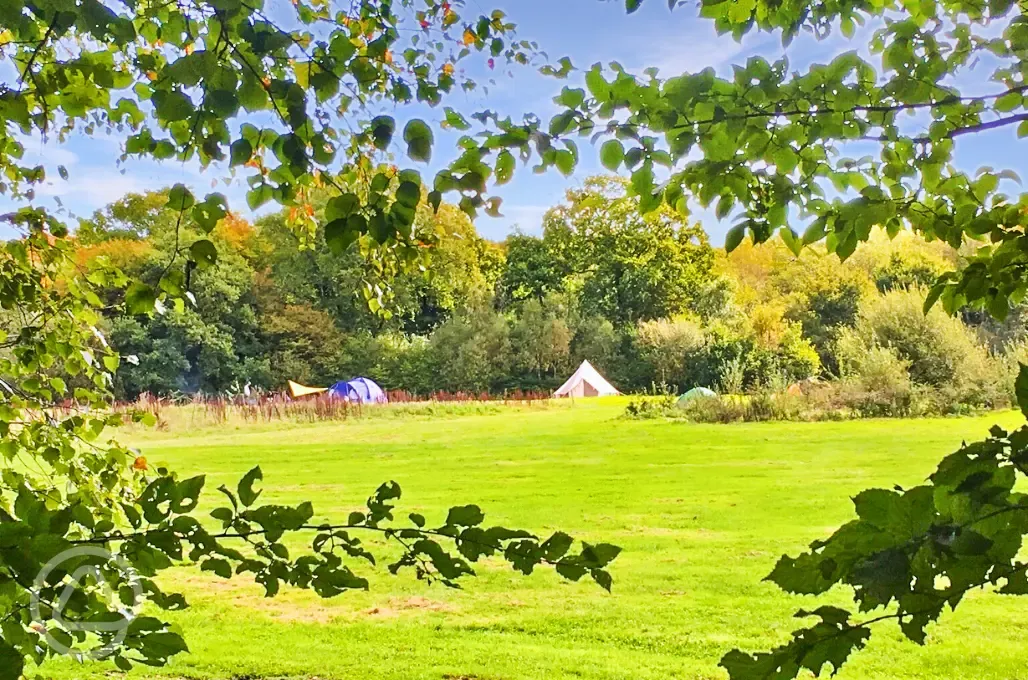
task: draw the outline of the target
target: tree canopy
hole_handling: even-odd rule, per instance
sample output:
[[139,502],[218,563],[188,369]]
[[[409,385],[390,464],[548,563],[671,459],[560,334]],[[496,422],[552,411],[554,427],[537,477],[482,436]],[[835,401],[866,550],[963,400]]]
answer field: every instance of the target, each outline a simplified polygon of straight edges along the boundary
[[605,177],[587,179],[582,188],[568,191],[567,204],[549,210],[543,220],[543,240],[561,269],[577,280],[585,310],[603,317],[616,324],[668,317],[683,313],[709,280],[713,262],[713,252],[701,227],[687,222],[688,216],[665,206],[645,214],[641,213],[638,199],[626,195],[625,183]]

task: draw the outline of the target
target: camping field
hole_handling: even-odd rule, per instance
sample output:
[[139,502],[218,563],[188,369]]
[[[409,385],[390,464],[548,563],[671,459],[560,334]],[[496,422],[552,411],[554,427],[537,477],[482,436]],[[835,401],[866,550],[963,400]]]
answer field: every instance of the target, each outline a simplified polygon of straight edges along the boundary
[[[996,420],[1010,427],[1019,421],[1013,413],[959,419],[795,424],[702,425],[621,419],[625,401],[617,398],[506,409],[499,413],[471,416],[388,418],[304,426],[269,426],[129,434],[152,463],[167,461],[184,474],[207,473],[209,489],[235,480],[256,462],[264,468],[266,501],[314,501],[318,518],[346,518],[382,480],[396,479],[405,490],[400,509],[421,512],[437,523],[449,505],[476,502],[486,510],[487,519],[544,533],[560,528],[585,539],[617,542],[625,551],[613,565],[613,595],[588,582],[569,584],[548,571],[526,579],[493,563],[457,592],[416,582],[411,574],[392,577],[383,569],[361,571],[372,580],[372,589],[325,602],[308,593],[288,592],[268,601],[257,584],[173,573],[167,583],[184,589],[193,607],[175,616],[192,650],[163,670],[136,669],[130,677],[213,678],[425,679],[724,678],[716,662],[730,648],[762,649],[781,640],[796,625],[791,613],[814,600],[784,595],[762,580],[782,552],[795,552],[852,516],[849,496],[869,486],[914,485],[964,439],[981,437]],[[979,594],[931,630],[927,650],[905,641],[886,625],[838,678],[1028,678],[1028,649],[1024,644],[1028,610],[1020,600]],[[110,677],[113,667],[57,664],[43,674],[65,679]]]

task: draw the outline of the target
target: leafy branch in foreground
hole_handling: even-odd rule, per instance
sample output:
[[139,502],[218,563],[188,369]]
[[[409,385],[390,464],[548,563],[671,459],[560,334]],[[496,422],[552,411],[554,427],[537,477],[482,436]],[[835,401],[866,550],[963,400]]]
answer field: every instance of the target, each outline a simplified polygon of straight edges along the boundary
[[[324,599],[369,586],[350,566],[355,561],[376,565],[377,558],[354,533],[363,531],[381,534],[398,546],[401,552],[387,568],[394,574],[411,567],[419,579],[459,588],[459,579],[476,574],[470,564],[496,555],[527,576],[539,565],[551,565],[562,577],[577,581],[587,574],[609,591],[613,579],[605,569],[621,550],[609,544],[583,545],[577,553],[571,552],[573,537],[559,531],[543,541],[524,530],[484,526],[485,513],[476,505],[451,507],[443,525],[427,529],[425,517],[411,513],[405,526],[394,526],[394,501],[401,497],[400,487],[392,481],[379,487],[362,511],[352,512],[345,524],[315,523],[313,506],[307,501],[296,506],[256,504],[261,493],[252,487],[263,475],[256,467],[240,481],[235,491],[219,487],[230,503],[209,513],[220,523],[220,530],[205,527],[192,513],[196,510],[205,481],[202,476],[181,480],[162,468],[134,502],[120,504],[131,531],[111,531],[107,523],[92,523],[76,506],[49,510],[26,489],[19,498],[23,513],[20,519],[8,518],[6,536],[22,536],[44,550],[14,543],[24,549],[25,559],[9,565],[8,573],[14,583],[30,582],[51,558],[81,545],[105,546],[110,553],[90,553],[62,561],[35,594],[46,602],[57,602],[72,575],[86,565],[99,569],[115,592],[127,593],[134,577],[148,599],[166,610],[186,607],[182,595],[164,593],[152,577],[175,564],[192,563],[225,579],[249,573],[270,598],[284,585],[312,590]],[[112,650],[111,657],[119,668],[127,670],[134,663],[158,665],[187,648],[181,636],[152,617],[130,620],[129,634]],[[119,616],[118,601],[105,602],[99,588],[70,599],[58,613],[45,605],[41,614],[54,620],[33,621],[28,607],[12,610],[6,620],[29,627],[43,623],[49,636],[68,641],[71,655],[86,656],[71,643],[77,627],[62,631],[62,621],[78,622]],[[287,542],[294,534],[314,532],[309,548],[294,556]],[[43,638],[39,631],[11,644],[23,653],[25,644],[38,645]],[[113,644],[117,631],[98,633],[100,647]],[[124,562],[132,567],[131,572],[119,566]],[[78,643],[97,643],[83,638]]]
[[855,622],[852,612],[832,606],[798,612],[797,617],[819,617],[818,623],[795,632],[788,643],[766,653],[748,654],[734,649],[721,660],[733,680],[759,680],[796,677],[802,668],[819,675],[827,664],[837,672],[853,651],[862,648],[872,634],[872,624],[894,620],[907,638],[924,645],[927,625],[939,618],[946,607],[954,610],[970,591],[991,586],[1003,594],[1028,595],[1028,564],[1017,559],[1028,529],[1028,496],[1013,489],[1028,473],[1028,426],[1009,433],[996,426],[986,440],[965,445],[942,461],[925,485],[905,490],[869,489],[853,498],[858,518],[842,526],[831,537],[811,543],[810,551],[794,557],[783,556],[767,579],[789,593],[819,595],[840,584],[851,587],[860,613],[889,610],[881,615]]

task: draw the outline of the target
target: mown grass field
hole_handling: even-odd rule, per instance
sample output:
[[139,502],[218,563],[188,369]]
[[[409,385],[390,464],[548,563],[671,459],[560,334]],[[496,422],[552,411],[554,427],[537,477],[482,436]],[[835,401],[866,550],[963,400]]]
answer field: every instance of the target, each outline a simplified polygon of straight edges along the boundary
[[[980,438],[996,420],[1010,427],[1020,419],[1011,413],[963,419],[714,426],[619,419],[625,402],[613,399],[465,417],[366,420],[341,424],[155,433],[135,437],[151,462],[166,461],[184,473],[207,473],[209,490],[234,481],[255,463],[264,467],[266,501],[314,500],[318,518],[346,518],[382,480],[396,479],[405,490],[401,507],[440,522],[447,506],[471,502],[482,504],[489,520],[546,533],[560,527],[582,538],[619,543],[625,552],[613,565],[614,593],[609,595],[591,583],[568,584],[549,571],[527,579],[493,564],[458,592],[366,569],[372,590],[327,601],[295,591],[267,601],[260,586],[178,570],[166,582],[184,588],[193,607],[173,619],[183,627],[192,652],[164,670],[136,669],[131,677],[393,679],[724,678],[716,661],[730,648],[762,649],[781,640],[796,626],[791,613],[814,600],[784,595],[762,580],[781,553],[798,551],[851,517],[850,496],[868,486],[915,485],[962,439]],[[1018,599],[979,594],[931,630],[926,648],[903,641],[894,627],[884,627],[839,678],[971,678],[1005,680],[1028,678],[1028,608]],[[113,667],[57,664],[44,672],[59,678],[107,678]]]

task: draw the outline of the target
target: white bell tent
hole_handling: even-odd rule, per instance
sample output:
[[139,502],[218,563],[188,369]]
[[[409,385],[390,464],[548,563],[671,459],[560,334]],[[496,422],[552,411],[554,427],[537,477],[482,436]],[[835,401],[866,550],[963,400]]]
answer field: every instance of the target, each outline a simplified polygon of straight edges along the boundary
[[583,362],[573,375],[559,388],[554,393],[553,397],[588,397],[617,395],[621,393],[615,388],[587,361]]

